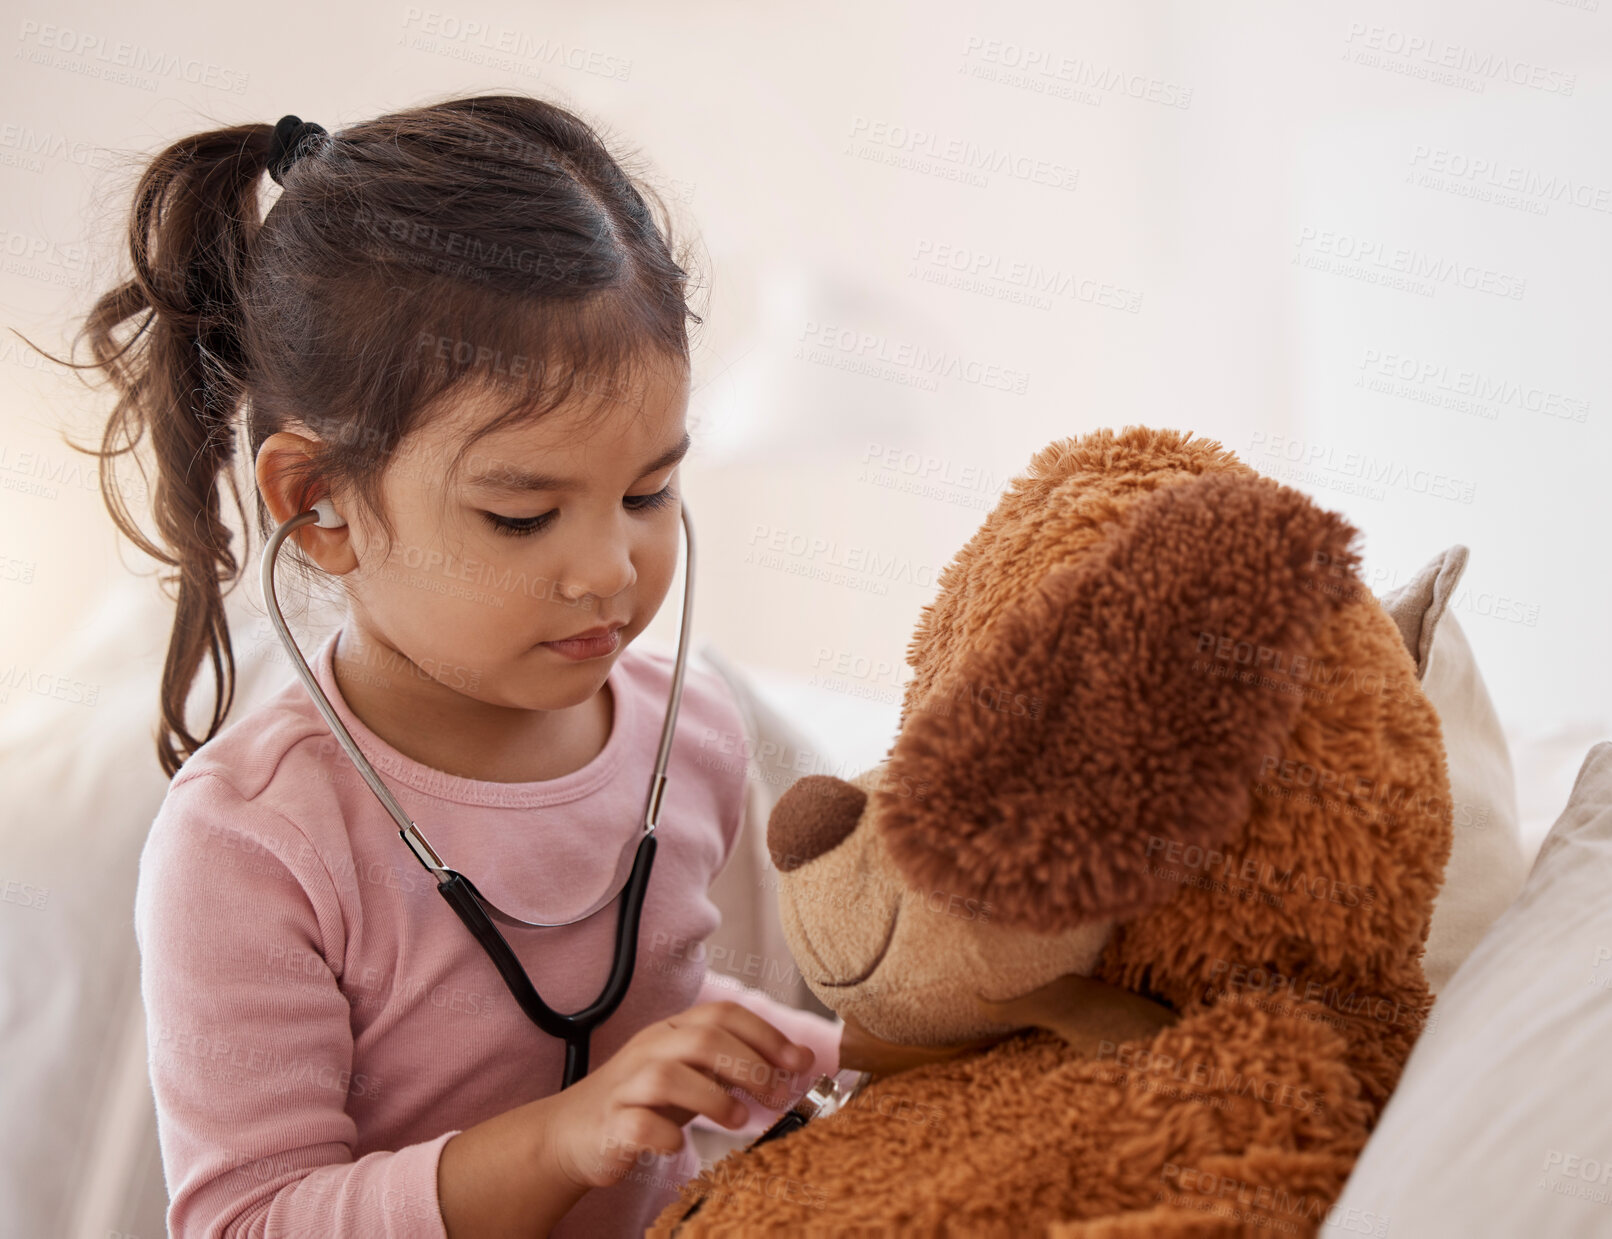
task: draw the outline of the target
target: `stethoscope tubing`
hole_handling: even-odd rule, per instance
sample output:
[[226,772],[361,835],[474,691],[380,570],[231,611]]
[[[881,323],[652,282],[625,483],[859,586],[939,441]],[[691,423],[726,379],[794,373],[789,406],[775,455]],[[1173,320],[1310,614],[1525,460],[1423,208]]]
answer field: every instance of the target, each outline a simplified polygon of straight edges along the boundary
[[[561,1090],[588,1072],[590,1033],[616,1010],[629,988],[635,968],[639,926],[657,846],[655,833],[667,781],[666,772],[682,694],[691,628],[695,555],[692,522],[686,502],[680,504],[685,543],[684,591],[677,652],[667,708],[644,809],[642,828],[629,872],[618,889],[613,878],[609,893],[580,915],[558,922],[527,921],[502,911],[483,896],[468,878],[444,864],[415,822],[406,813],[355,742],[308,665],[280,610],[273,573],[279,550],[290,533],[319,519],[319,513],[311,509],[286,520],[268,537],[261,559],[261,583],[266,610],[295,670],[327,725],[374,795],[398,825],[401,838],[438,884],[436,889],[486,951],[523,1012],[543,1031],[564,1040],[566,1048]],[[551,928],[580,922],[605,907],[620,894],[612,969],[597,999],[577,1012],[560,1013],[544,1002],[495,921],[521,928]]]

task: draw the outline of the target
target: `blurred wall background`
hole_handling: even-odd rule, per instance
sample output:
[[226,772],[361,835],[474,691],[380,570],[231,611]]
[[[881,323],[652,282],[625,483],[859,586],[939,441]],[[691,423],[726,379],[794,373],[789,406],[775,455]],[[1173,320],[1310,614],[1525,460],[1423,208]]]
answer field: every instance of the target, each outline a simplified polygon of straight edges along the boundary
[[[10,65],[0,92],[0,307],[5,324],[59,352],[74,316],[127,265],[123,219],[140,158],[201,127],[296,113],[331,128],[461,88],[530,90],[583,110],[667,194],[698,254],[708,297],[693,410],[699,448],[684,477],[701,535],[701,631],[747,664],[801,677],[852,668],[846,691],[895,703],[910,629],[940,570],[1034,451],[1055,438],[1136,422],[1194,429],[1345,512],[1366,531],[1370,582],[1380,592],[1456,540],[1474,551],[1459,608],[1507,725],[1544,731],[1608,714],[1606,476],[1612,448],[1605,289],[1612,258],[1612,17],[1594,0],[1487,3],[839,5],[796,11],[738,4],[515,5],[482,1],[460,6],[289,3],[276,13],[106,4],[10,5]],[[33,695],[29,675],[71,675],[54,652],[115,579],[151,565],[115,538],[88,467],[59,438],[94,434],[108,404],[8,333],[0,345],[0,661],[13,669],[2,711]]]

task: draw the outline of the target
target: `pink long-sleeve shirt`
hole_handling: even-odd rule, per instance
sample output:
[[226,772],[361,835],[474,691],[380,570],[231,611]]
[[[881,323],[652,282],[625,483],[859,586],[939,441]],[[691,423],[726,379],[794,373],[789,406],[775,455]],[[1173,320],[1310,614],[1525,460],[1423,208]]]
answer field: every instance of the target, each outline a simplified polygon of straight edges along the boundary
[[[441,1147],[456,1132],[558,1089],[564,1046],[532,1025],[335,741],[298,680],[273,698],[228,726],[187,761],[171,783],[141,856],[135,912],[152,1079],[173,1236],[381,1236],[444,1239],[436,1183]],[[672,676],[670,656],[629,646],[608,673],[614,719],[606,746],[582,768],[554,780],[509,784],[455,777],[403,756],[352,715],[334,681],[332,635],[310,665],[356,742],[447,865],[467,875],[490,901],[525,920],[574,916],[605,891],[622,849],[636,841]],[[618,1009],[592,1033],[591,1066],[596,1069],[639,1029],[702,1001],[736,999],[816,1053],[815,1063],[788,1083],[791,1096],[838,1065],[840,1025],[707,972],[702,944],[721,919],[706,890],[733,850],[741,823],[746,771],[735,750],[744,719],[721,677],[692,663],[687,670],[631,986]],[[571,1012],[594,1000],[607,975],[616,927],[615,903],[577,925],[502,931],[550,1007]],[[634,1167],[620,1183],[588,1192],[552,1232],[556,1236],[638,1235],[699,1167],[691,1142],[677,1156]],[[777,1115],[746,1096],[752,1134]]]

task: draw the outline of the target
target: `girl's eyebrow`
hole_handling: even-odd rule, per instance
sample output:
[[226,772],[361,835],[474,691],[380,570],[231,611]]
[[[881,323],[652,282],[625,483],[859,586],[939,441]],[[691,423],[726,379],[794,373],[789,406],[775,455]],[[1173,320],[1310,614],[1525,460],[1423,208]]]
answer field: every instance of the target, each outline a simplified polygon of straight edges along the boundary
[[[498,464],[477,473],[467,480],[470,485],[513,491],[522,490],[547,491],[573,491],[581,488],[582,484],[575,480],[526,470],[510,464]],[[636,476],[640,477],[676,464],[682,460],[692,446],[691,436],[686,430],[681,439],[643,467]]]

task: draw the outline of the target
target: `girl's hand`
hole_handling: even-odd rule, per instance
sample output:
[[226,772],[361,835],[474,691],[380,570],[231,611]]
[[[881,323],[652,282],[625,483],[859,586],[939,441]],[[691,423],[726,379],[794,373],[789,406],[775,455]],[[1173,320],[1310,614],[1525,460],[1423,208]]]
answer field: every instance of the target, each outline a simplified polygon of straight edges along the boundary
[[552,1109],[547,1131],[551,1145],[547,1152],[567,1180],[580,1190],[608,1186],[624,1178],[642,1151],[674,1155],[686,1143],[682,1127],[699,1113],[728,1128],[742,1127],[749,1119],[748,1107],[733,1090],[745,1090],[767,1107],[777,1109],[789,1104],[791,1081],[810,1067],[816,1056],[750,1010],[732,1001],[706,1002],[641,1029],[604,1064],[563,1091],[544,1100]]

